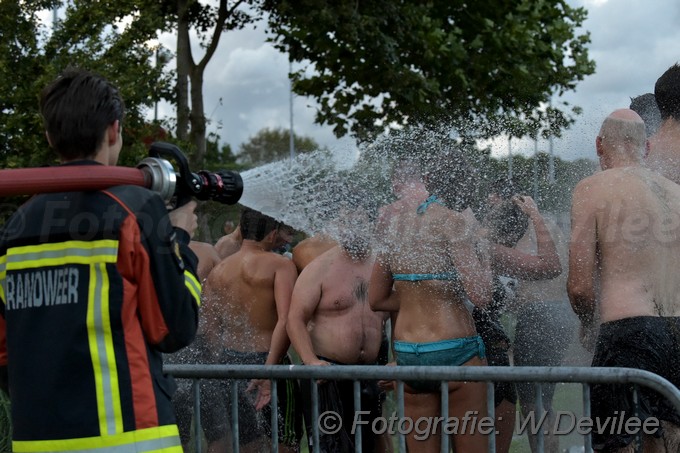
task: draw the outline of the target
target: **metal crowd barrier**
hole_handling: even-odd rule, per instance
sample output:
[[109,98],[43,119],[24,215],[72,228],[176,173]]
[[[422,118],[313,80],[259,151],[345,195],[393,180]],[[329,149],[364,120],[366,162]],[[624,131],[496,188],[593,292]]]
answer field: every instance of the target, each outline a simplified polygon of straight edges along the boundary
[[[397,380],[396,395],[399,419],[404,418],[404,380],[418,380],[441,381],[441,417],[448,420],[448,381],[475,382],[487,382],[487,416],[495,420],[495,407],[493,382],[534,382],[536,386],[536,398],[535,405],[543,414],[542,395],[542,383],[582,383],[583,417],[590,417],[590,384],[633,384],[634,416],[638,417],[639,386],[650,388],[668,399],[680,413],[680,390],[667,380],[651,372],[632,368],[578,367],[526,367],[474,366],[452,367],[428,366],[351,366],[255,365],[165,365],[165,372],[174,376],[193,380],[194,414],[200,414],[200,379],[271,379],[272,434],[271,443],[272,451],[278,453],[277,380],[288,379],[310,380],[312,384],[312,425],[313,453],[319,453],[318,398],[318,385],[315,380],[354,380],[354,411],[360,411],[360,389],[359,380]],[[233,451],[238,453],[238,405],[233,403],[231,422]],[[201,434],[200,417],[194,416],[194,437],[197,452],[201,451]],[[450,452],[449,434],[443,434],[441,442],[441,452]],[[361,453],[361,428],[355,431],[355,446],[357,453]],[[543,428],[537,431],[537,450],[543,452]],[[584,436],[585,453],[592,453],[591,439],[589,434]],[[495,436],[490,434],[488,452],[496,453]],[[404,434],[399,434],[399,453],[406,453]],[[642,452],[642,438],[639,430],[635,444],[636,452]],[[232,389],[232,401],[237,402],[238,386],[233,385]]]

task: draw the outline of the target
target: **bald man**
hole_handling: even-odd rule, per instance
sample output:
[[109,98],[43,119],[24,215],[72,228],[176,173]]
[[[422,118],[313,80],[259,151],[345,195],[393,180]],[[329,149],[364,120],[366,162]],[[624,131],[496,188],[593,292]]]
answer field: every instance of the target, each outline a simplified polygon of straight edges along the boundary
[[241,231],[240,226],[237,226],[232,232],[221,237],[217,242],[214,247],[220,259],[222,260],[238,252],[243,242],[243,237]]
[[198,259],[197,274],[201,282],[203,282],[210,272],[220,261],[220,257],[212,244],[204,242],[194,241],[192,240],[189,244],[189,248],[195,253]]
[[321,233],[300,241],[292,250],[292,260],[296,267],[299,274],[312,261],[327,251],[337,246],[337,242],[327,235]]
[[677,183],[680,184],[680,64],[675,63],[656,81],[654,95],[661,119],[661,124],[657,131],[650,139],[650,152],[646,162],[649,167]]
[[[591,331],[598,316],[601,323],[595,346],[593,366],[631,367],[652,371],[680,386],[680,270],[680,186],[641,165],[648,148],[643,120],[634,112],[624,108],[614,112],[606,118],[596,139],[596,148],[602,171],[584,179],[574,188],[571,217],[572,224],[567,288],[572,308],[581,320],[582,332]],[[680,418],[668,401],[652,391],[641,389],[639,415],[642,420],[653,418],[661,422],[655,435],[643,436],[645,450],[654,452],[677,451]],[[593,385],[591,396],[592,416],[602,422],[615,416],[630,418],[634,412],[633,397],[627,385]],[[633,451],[635,436],[622,429],[622,433],[599,432],[593,430],[593,445],[595,450],[604,452]]]

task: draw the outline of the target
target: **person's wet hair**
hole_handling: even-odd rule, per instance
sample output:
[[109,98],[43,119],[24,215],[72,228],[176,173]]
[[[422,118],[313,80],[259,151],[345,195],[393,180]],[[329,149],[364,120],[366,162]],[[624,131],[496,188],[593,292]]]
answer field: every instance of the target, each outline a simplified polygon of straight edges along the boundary
[[330,175],[318,184],[318,191],[324,193],[320,203],[317,204],[314,213],[320,225],[325,225],[335,219],[339,208],[350,192],[351,188],[344,179],[339,175]]
[[511,180],[505,176],[498,178],[492,182],[489,188],[489,194],[495,194],[503,200],[508,200],[516,194],[516,190]]
[[483,224],[489,231],[489,241],[508,247],[514,247],[517,243],[525,234],[528,228],[529,222],[528,215],[521,210],[517,205],[510,200],[504,200],[490,210],[484,219]]
[[664,121],[670,118],[680,121],[680,65],[677,63],[667,70],[656,82],[654,93],[661,117]]
[[41,92],[40,107],[42,118],[52,146],[63,160],[72,160],[93,157],[103,141],[106,129],[117,120],[122,124],[125,106],[118,89],[101,76],[79,69],[68,69]]
[[278,228],[282,224],[271,217],[247,207],[242,210],[240,220],[240,228],[243,239],[258,241],[262,240],[272,231]]
[[633,98],[632,97],[629,108],[637,113],[641,117],[645,124],[645,128],[647,137],[654,135],[658,129],[662,121],[660,112],[656,100],[654,93],[646,93]]
[[448,207],[457,211],[462,211],[472,206],[476,200],[478,183],[478,178],[475,170],[468,162],[462,154],[454,151],[450,151],[431,163],[427,171],[425,184],[427,189],[430,194],[435,195]]
[[392,168],[392,180],[400,182],[416,180],[422,180],[423,175],[422,172],[422,167],[419,161],[414,158],[404,157],[397,159]]
[[340,175],[330,183],[327,210],[325,217],[325,222],[333,222],[338,216],[340,211],[345,211],[349,212],[360,211],[364,212],[372,223],[377,217],[378,206],[378,202],[371,192],[367,189],[357,184],[351,173],[346,175]]

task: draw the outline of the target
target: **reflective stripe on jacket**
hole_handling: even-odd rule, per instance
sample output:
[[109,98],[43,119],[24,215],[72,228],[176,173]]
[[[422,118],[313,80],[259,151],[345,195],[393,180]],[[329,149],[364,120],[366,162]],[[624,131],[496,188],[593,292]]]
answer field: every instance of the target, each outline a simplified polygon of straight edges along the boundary
[[171,227],[161,197],[142,187],[120,186],[107,191],[48,194],[33,197],[4,225],[0,239],[0,364],[8,366],[12,413],[14,450],[27,452],[58,451],[136,452],[141,451],[181,451],[170,400],[175,387],[172,379],[162,373],[161,353],[174,352],[192,342],[197,328],[201,287],[196,276],[196,256],[188,249],[189,234]]

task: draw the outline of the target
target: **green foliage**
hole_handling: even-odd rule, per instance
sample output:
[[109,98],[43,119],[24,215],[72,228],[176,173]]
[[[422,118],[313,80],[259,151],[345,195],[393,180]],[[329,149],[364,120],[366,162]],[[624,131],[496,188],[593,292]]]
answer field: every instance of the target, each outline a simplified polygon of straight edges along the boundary
[[159,65],[156,64],[156,49],[147,44],[155,38],[158,30],[164,28],[164,19],[158,7],[137,1],[115,1],[107,0],[95,2],[80,0],[69,3],[62,18],[45,47],[45,54],[50,62],[48,73],[51,78],[68,66],[79,66],[101,74],[119,88],[126,105],[126,115],[123,126],[124,136],[124,156],[135,163],[146,154],[145,139],[154,134],[157,126],[148,124],[145,115],[155,102],[170,98],[172,94],[172,79],[162,71],[163,63],[170,57],[162,52],[158,53]]
[[9,397],[4,391],[0,390],[0,451],[7,452],[12,452],[12,433],[11,410],[11,403]]
[[[261,130],[249,139],[249,141],[241,144],[238,151],[237,161],[247,167],[252,167],[279,160],[284,159],[290,156],[290,130],[281,128],[274,129],[266,128]],[[312,138],[301,136],[294,136],[294,147],[296,153],[306,153],[320,149],[319,146]]]
[[[570,123],[577,107],[541,109],[552,93],[570,90],[595,68],[586,51],[589,35],[575,32],[585,19],[585,11],[556,0],[504,2],[418,1],[331,2],[242,0],[209,4],[195,0],[112,0],[67,2],[63,18],[51,35],[38,20],[37,13],[65,2],[56,1],[0,2],[0,36],[5,44],[0,52],[0,164],[4,168],[32,166],[53,162],[42,131],[37,102],[39,91],[63,69],[74,64],[102,73],[120,87],[127,105],[121,165],[136,165],[147,153],[146,144],[157,139],[178,142],[196,169],[242,169],[289,156],[289,138],[287,130],[263,130],[242,146],[236,156],[228,146],[219,149],[217,136],[208,137],[205,146],[188,136],[182,141],[167,138],[168,133],[145,121],[145,112],[159,99],[177,103],[179,111],[190,110],[192,132],[201,135],[202,103],[193,100],[202,90],[192,91],[192,104],[180,106],[180,69],[176,74],[163,69],[171,56],[147,45],[161,31],[170,31],[183,23],[197,32],[206,55],[195,63],[189,49],[182,74],[192,79],[192,88],[202,87],[202,74],[217,45],[220,33],[256,22],[263,11],[268,13],[272,39],[296,61],[309,61],[311,66],[293,74],[296,93],[316,97],[321,104],[317,121],[333,125],[338,136],[348,133],[367,141],[392,124],[420,125],[424,131],[446,132],[446,140],[416,152],[435,156],[455,150],[475,167],[479,191],[505,168],[502,160],[491,159],[489,151],[477,149],[475,138],[509,132],[514,136],[556,134]],[[544,203],[562,207],[563,202],[546,181]],[[311,139],[294,137],[297,153],[319,148]],[[574,174],[568,162],[565,171],[557,160],[556,176]],[[517,178],[525,178],[520,157],[514,162]],[[385,162],[361,162],[366,169]]]
[[52,161],[46,155],[46,142],[37,107],[38,103],[38,95],[42,86],[45,62],[40,56],[40,44],[45,38],[45,29],[38,23],[38,12],[53,5],[54,1],[19,2],[1,0],[0,5],[0,40],[3,44],[0,48],[0,168],[14,168],[37,165]]
[[333,125],[337,137],[349,133],[362,140],[370,140],[390,124],[424,125],[442,120],[454,121],[459,132],[490,136],[506,131],[516,136],[535,135],[542,129],[555,134],[571,123],[578,108],[563,111],[555,108],[544,111],[540,107],[548,102],[552,93],[573,89],[578,81],[595,70],[587,52],[589,33],[576,34],[586,16],[584,8],[572,8],[563,0],[534,0],[469,2],[464,0],[406,1],[377,0],[369,2],[316,0],[290,1],[266,0],[265,7],[270,13],[271,40],[281,49],[289,53],[293,61],[309,63],[293,75],[294,91],[299,95],[315,97],[321,104],[316,118],[319,123]]
[[[225,205],[212,201],[199,202],[197,210],[197,214],[199,218],[199,227],[195,235],[195,240],[197,240],[214,244],[219,238],[225,234],[223,229],[225,221],[229,220],[237,224],[241,207],[238,205]],[[208,138],[205,157],[204,164],[201,168],[192,169],[193,171],[202,170],[214,171],[229,170],[238,172],[243,171],[246,167],[238,163],[236,157],[228,144],[219,147],[219,141],[217,135],[211,134]]]
[[[433,180],[443,175],[448,189],[455,195],[449,198],[471,207],[475,213],[483,214],[486,208],[487,196],[494,181],[508,176],[508,157],[497,158],[492,156],[489,148],[481,148],[475,143],[461,137],[454,137],[444,128],[440,130],[416,128],[408,128],[382,135],[379,139],[363,148],[358,162],[351,170],[351,181],[358,190],[364,190],[376,200],[379,206],[393,201],[392,186],[392,170],[397,160],[405,158],[418,162],[427,179]],[[519,154],[513,155],[512,172],[512,181],[518,193],[535,196],[540,210],[558,213],[570,212],[572,188],[582,179],[590,175],[598,168],[596,161],[580,159],[573,162],[554,157],[554,182],[549,179],[549,153],[540,151],[535,158]]]
[[[156,51],[146,44],[164,25],[163,18],[151,2],[119,1],[102,1],[94,2],[79,0],[67,3],[63,16],[50,33],[39,21],[38,12],[61,5],[61,1],[20,2],[0,1],[0,33],[4,44],[0,52],[0,165],[4,168],[29,167],[55,163],[55,156],[49,149],[44,135],[38,104],[40,91],[62,71],[71,66],[81,67],[105,76],[119,88],[126,103],[126,116],[123,129],[124,147],[120,164],[134,165],[147,154],[143,140],[153,133],[155,126],[147,124],[145,113],[157,100],[172,98],[171,79],[156,64]],[[161,52],[158,56],[162,63],[169,57]]]
[[215,134],[211,134],[208,139],[204,164],[202,168],[210,171],[227,170],[242,171],[246,166],[237,163],[237,158],[232,151],[231,147],[228,143],[219,148],[219,138]]
[[[549,181],[549,154],[545,152],[539,152],[536,157],[526,157],[522,155],[513,155],[513,176],[512,180],[519,193],[534,196],[534,190],[538,196],[536,201],[541,210],[553,212],[569,212],[571,204],[571,195],[576,184],[582,179],[594,173],[598,167],[596,162],[586,159],[581,159],[574,161],[567,161],[554,156],[554,182]],[[499,177],[508,174],[508,158],[495,159],[494,176]]]

